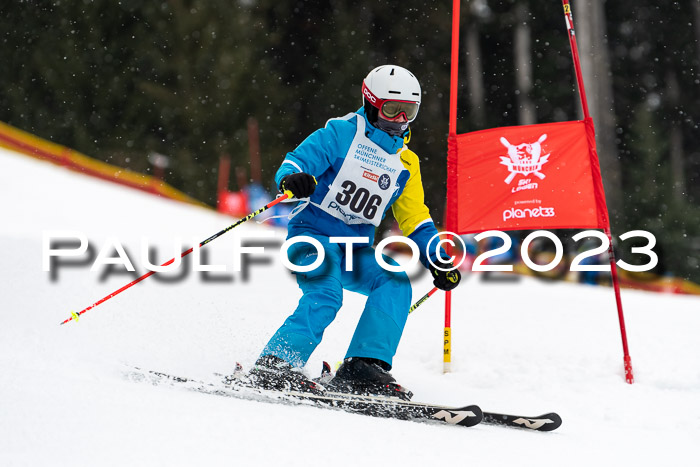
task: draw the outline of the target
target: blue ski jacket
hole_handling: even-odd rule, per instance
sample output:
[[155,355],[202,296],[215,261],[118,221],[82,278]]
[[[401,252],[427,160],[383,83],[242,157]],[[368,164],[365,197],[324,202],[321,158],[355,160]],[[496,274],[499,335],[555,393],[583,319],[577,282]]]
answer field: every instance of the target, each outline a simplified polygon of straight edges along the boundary
[[[389,204],[403,234],[415,242],[421,251],[420,260],[425,267],[429,267],[428,256],[434,263],[437,259],[434,246],[431,252],[427,251],[428,241],[438,233],[425,202],[418,156],[405,146],[404,138],[392,136],[372,126],[367,119],[362,107],[350,120],[334,119],[329,120],[324,128],[317,130],[306,138],[297,148],[287,154],[275,177],[276,185],[280,185],[282,179],[289,174],[303,172],[313,175],[318,182],[316,189],[310,198],[311,202],[290,220],[288,230],[288,237],[309,234],[343,237],[369,237],[367,244],[354,244],[355,248],[372,245],[374,241],[375,226],[370,224],[348,224],[326,213],[312,203],[318,204],[323,200],[342,165],[356,133],[358,117],[365,119],[365,135],[388,153],[400,158],[404,168],[397,179],[398,188],[394,193]],[[440,249],[440,257],[449,258],[444,251]]]

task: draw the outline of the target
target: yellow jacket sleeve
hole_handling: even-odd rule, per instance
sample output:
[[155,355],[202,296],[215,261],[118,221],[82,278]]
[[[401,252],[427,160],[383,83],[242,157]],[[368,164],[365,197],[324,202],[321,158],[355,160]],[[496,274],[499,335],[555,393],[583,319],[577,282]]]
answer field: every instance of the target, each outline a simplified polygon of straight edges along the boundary
[[409,171],[410,175],[402,193],[392,206],[393,215],[397,221],[404,236],[409,236],[421,225],[427,222],[432,222],[428,208],[425,204],[424,199],[424,193],[421,176],[418,156],[405,146],[398,153],[405,168]]

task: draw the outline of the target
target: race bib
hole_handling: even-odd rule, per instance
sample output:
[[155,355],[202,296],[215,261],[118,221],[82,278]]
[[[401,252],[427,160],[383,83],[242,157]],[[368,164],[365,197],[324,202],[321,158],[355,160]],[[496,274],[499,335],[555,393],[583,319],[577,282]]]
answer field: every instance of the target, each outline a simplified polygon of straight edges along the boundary
[[404,168],[403,164],[397,154],[389,154],[365,136],[365,119],[357,115],[357,130],[343,163],[328,192],[318,207],[324,211],[348,224],[371,224],[378,226],[387,207],[395,191],[398,187],[397,182],[399,175]]

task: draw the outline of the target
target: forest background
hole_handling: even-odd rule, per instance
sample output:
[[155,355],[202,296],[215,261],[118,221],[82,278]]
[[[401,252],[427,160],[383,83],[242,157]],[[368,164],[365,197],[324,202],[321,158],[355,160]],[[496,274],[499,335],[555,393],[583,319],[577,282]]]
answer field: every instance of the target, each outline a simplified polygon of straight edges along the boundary
[[[420,157],[427,202],[438,221],[444,212],[449,96],[451,2],[314,0],[173,0],[158,2],[98,0],[6,1],[0,5],[0,121],[105,161],[143,173],[154,172],[148,154],[163,154],[170,158],[164,181],[214,207],[220,156],[229,154],[240,176],[231,183],[232,190],[259,176],[271,193],[275,191],[273,176],[285,154],[330,118],[344,115],[361,107],[360,85],[368,70],[389,62],[409,68],[420,80],[424,95],[418,119],[412,125],[411,147]],[[654,272],[700,281],[700,0],[668,1],[630,0],[571,0],[589,104],[596,125],[598,149],[614,235],[641,228],[655,234],[661,263]],[[582,114],[560,0],[462,0],[458,118],[458,133],[501,126],[581,119]],[[258,126],[262,164],[259,171],[249,164],[249,129]]]

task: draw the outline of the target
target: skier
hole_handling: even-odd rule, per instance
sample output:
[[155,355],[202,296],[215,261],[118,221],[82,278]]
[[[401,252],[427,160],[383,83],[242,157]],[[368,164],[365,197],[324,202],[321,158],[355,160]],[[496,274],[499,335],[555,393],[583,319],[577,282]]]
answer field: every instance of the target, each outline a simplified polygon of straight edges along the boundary
[[[320,388],[303,374],[302,369],[322,338],[324,330],[334,319],[342,304],[343,289],[367,295],[367,301],[343,362],[330,382],[323,385],[334,390],[364,394],[393,394],[401,388],[389,372],[407,318],[412,296],[410,283],[406,273],[386,271],[375,260],[373,244],[375,230],[390,206],[403,234],[415,242],[421,251],[421,263],[431,271],[435,287],[450,291],[460,283],[460,274],[450,263],[444,251],[427,253],[427,243],[438,233],[425,204],[418,157],[406,145],[411,137],[409,123],[416,118],[421,100],[421,88],[415,76],[401,66],[383,65],[370,71],[362,85],[363,107],[343,117],[331,119],[286,156],[275,178],[281,192],[303,201],[288,226],[288,238],[307,236],[316,239],[324,248],[325,258],[321,267],[295,275],[303,294],[296,309],[266,344],[249,376],[254,385],[270,389],[287,389],[317,392]],[[297,266],[314,264],[318,254],[315,245],[300,241],[288,249],[289,260]],[[330,237],[352,237],[353,243],[332,243]],[[346,265],[352,255],[352,272],[346,271]],[[391,258],[383,256],[387,264],[398,265]]]

